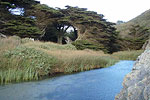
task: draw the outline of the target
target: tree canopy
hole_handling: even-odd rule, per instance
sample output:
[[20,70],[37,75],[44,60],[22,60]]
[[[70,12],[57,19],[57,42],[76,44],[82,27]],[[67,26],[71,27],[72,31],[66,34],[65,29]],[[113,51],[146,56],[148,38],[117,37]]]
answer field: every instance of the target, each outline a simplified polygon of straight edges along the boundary
[[[105,19],[103,14],[97,14],[99,13],[93,11],[89,11],[85,8],[74,7],[68,6],[67,5],[65,9],[56,8],[52,8],[46,5],[40,3],[34,0],[0,0],[0,4],[1,8],[0,9],[2,17],[0,19],[0,24],[1,22],[0,29],[1,27],[0,32],[7,35],[17,35],[21,37],[34,37],[43,40],[51,41],[56,42],[61,44],[62,42],[66,40],[66,37],[71,39],[74,40],[79,41],[77,40],[83,41],[87,41],[90,45],[90,49],[95,49],[95,47],[99,46],[98,48],[110,53],[111,53],[117,50],[116,45],[116,43],[117,33],[115,32],[114,23],[109,22]],[[18,8],[23,8],[24,10],[23,14],[21,15],[15,15],[11,13],[10,9],[15,9]],[[73,30],[71,34],[67,31],[72,26]],[[88,48],[88,46],[84,43],[86,42],[79,42],[84,44],[82,45]],[[68,33],[69,35],[65,35]],[[78,45],[74,43],[76,46]]]

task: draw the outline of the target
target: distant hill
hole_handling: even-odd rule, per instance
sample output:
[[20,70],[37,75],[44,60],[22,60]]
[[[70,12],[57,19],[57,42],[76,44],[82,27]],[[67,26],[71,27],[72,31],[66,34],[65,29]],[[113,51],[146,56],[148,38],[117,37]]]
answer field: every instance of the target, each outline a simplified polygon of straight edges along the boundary
[[120,20],[119,20],[115,23],[118,25],[125,23],[124,21]]
[[148,10],[146,11],[140,15],[133,19],[125,23],[119,24],[116,25],[117,31],[119,32],[119,36],[120,38],[119,42],[122,47],[121,49],[124,50],[128,49],[129,50],[133,50],[137,49],[135,50],[141,49],[146,40],[149,39],[150,35],[150,10]]
[[130,29],[134,26],[138,25],[144,28],[146,28],[150,30],[150,9],[146,11],[140,15],[133,19],[125,23],[116,25],[117,29],[120,33],[120,34],[122,37],[127,36],[129,35]]

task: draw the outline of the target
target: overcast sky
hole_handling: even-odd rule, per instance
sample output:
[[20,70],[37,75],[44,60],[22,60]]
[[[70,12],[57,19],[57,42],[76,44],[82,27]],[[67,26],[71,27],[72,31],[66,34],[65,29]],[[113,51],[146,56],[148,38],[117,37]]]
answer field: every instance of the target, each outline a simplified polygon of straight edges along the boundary
[[39,0],[42,4],[46,4],[50,6],[51,7],[55,7],[53,8],[57,7],[64,8],[64,6],[68,5],[73,6],[77,6],[83,8],[88,8],[88,10],[93,11],[95,11],[99,13],[100,14],[104,14],[106,20],[107,19],[109,21],[114,22],[118,21],[116,20],[128,21],[144,12],[145,11],[149,9],[150,9],[150,0]]

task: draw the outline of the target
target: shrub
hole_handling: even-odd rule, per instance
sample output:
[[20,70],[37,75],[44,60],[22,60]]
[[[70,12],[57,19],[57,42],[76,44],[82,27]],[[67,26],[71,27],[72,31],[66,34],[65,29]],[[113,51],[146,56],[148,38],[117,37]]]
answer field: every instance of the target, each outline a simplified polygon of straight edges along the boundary
[[[54,67],[57,61],[58,60],[54,57],[50,55],[48,55],[41,51],[39,51],[33,48],[23,47],[24,46],[19,46],[13,50],[5,52],[4,55],[1,55],[0,62],[1,75],[0,78],[1,82],[4,81],[2,82],[17,81],[28,80],[37,79],[41,76],[47,75],[52,72],[51,71],[52,67]],[[4,73],[10,73],[10,70],[13,74],[14,71],[14,74],[12,78],[12,74],[9,75],[11,75],[7,80],[5,78],[7,74]]]
[[93,44],[90,42],[86,40],[76,40],[76,41],[72,43],[78,50],[90,49],[95,50],[103,50],[104,48],[103,47],[99,45]]

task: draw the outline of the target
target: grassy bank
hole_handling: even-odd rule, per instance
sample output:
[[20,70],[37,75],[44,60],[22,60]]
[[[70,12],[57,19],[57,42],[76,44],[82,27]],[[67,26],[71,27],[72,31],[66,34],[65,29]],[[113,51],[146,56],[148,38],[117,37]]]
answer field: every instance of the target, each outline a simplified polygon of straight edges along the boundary
[[136,60],[139,55],[143,52],[145,51],[143,50],[135,50],[131,51],[121,51],[113,53],[112,56],[120,60]]
[[76,48],[70,44],[68,45],[61,45],[49,42],[45,42],[34,41],[27,39],[21,39],[17,37],[10,37],[6,39],[0,39],[0,84],[4,84],[12,82],[18,82],[22,81],[37,80],[43,77],[44,76],[49,76],[53,74],[60,73],[69,73],[76,72],[93,69],[97,68],[101,68],[110,66],[114,64],[121,59],[122,60],[128,59],[129,60],[135,60],[136,58],[143,51],[121,52],[115,53],[111,55],[105,54],[101,51],[82,50],[76,50]]

